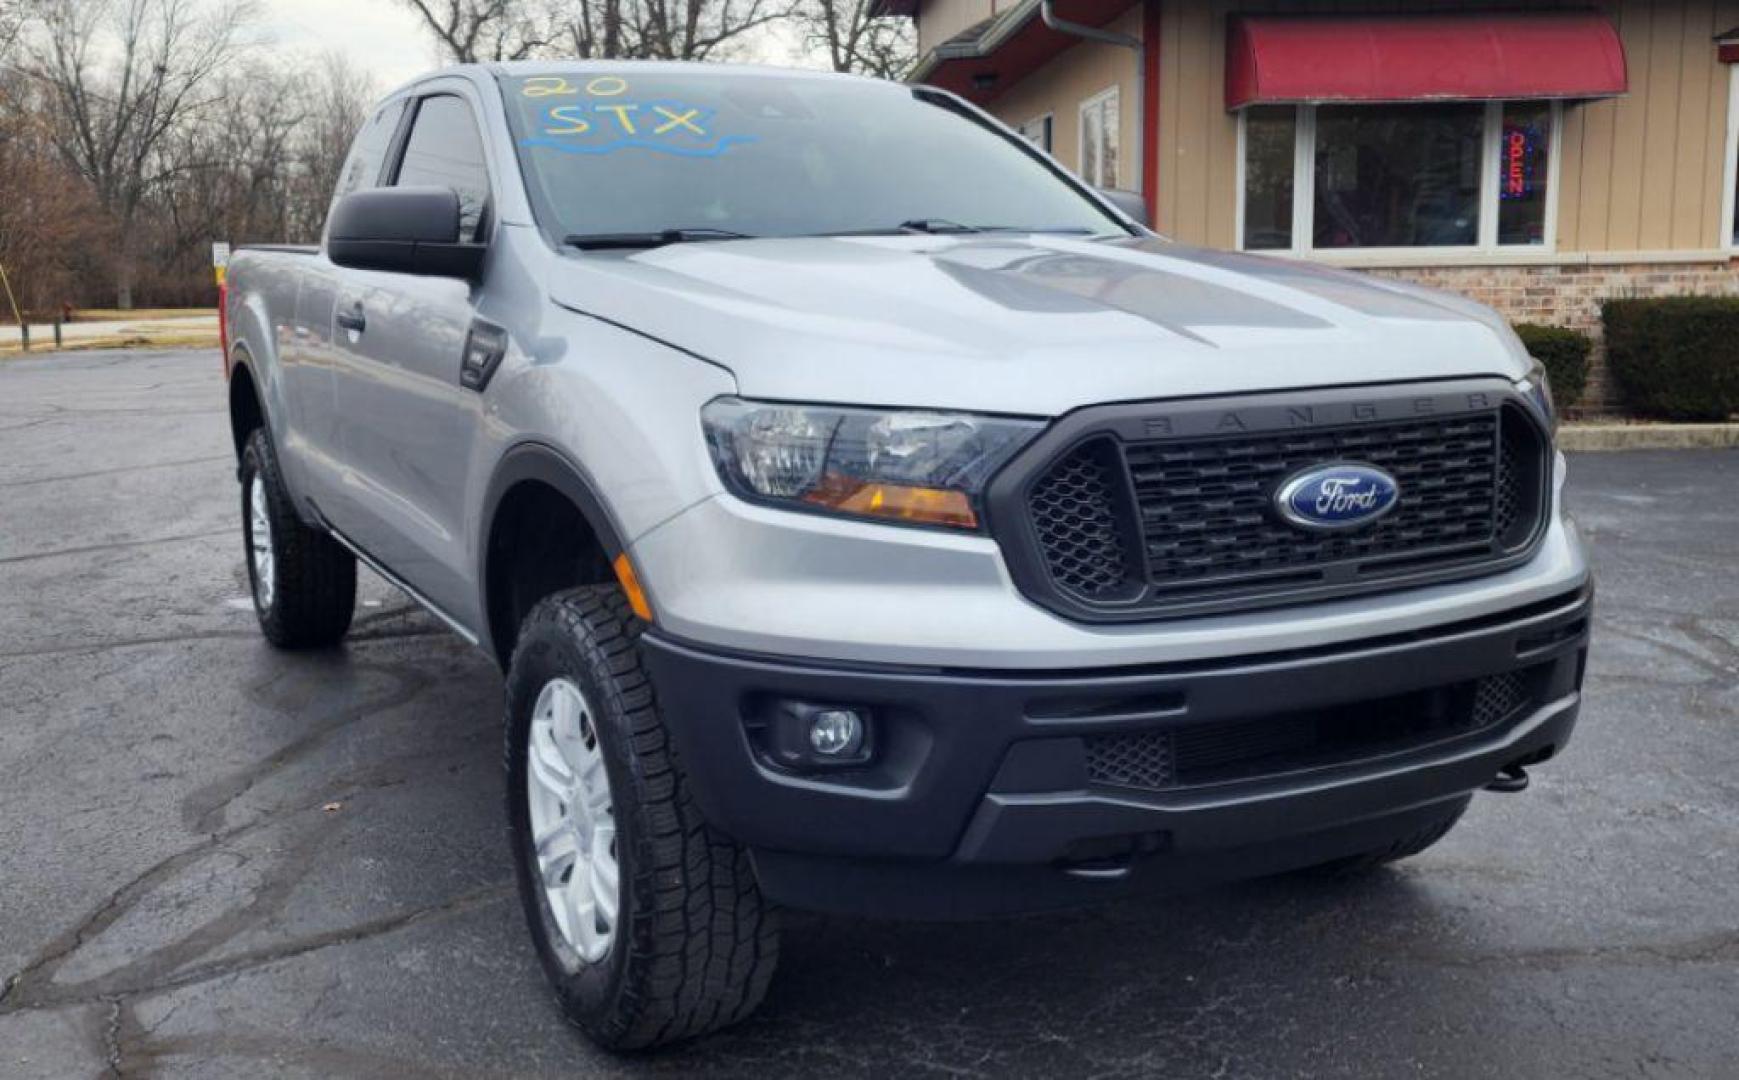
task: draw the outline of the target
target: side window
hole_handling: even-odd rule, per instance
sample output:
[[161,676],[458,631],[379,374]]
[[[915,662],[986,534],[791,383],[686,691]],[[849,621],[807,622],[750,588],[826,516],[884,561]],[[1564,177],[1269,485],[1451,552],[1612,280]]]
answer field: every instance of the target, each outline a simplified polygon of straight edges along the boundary
[[405,103],[399,100],[391,102],[376,112],[357,133],[334,191],[334,200],[362,189],[378,186],[382,166]]
[[447,187],[459,195],[461,211],[460,241],[474,241],[490,191],[481,137],[466,102],[450,94],[425,98],[418,108],[394,186]]

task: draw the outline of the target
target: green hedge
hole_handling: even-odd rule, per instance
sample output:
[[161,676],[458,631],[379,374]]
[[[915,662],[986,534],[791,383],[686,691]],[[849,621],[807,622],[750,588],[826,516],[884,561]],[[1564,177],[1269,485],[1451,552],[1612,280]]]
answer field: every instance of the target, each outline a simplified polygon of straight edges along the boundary
[[1556,404],[1561,407],[1573,406],[1581,399],[1587,383],[1589,356],[1593,343],[1589,336],[1571,329],[1522,322],[1513,327],[1530,355],[1542,363],[1546,369]]
[[1723,421],[1739,409],[1739,298],[1680,297],[1659,299],[1606,301],[1602,308],[1608,351],[1608,365],[1627,409],[1639,415],[1685,421]]

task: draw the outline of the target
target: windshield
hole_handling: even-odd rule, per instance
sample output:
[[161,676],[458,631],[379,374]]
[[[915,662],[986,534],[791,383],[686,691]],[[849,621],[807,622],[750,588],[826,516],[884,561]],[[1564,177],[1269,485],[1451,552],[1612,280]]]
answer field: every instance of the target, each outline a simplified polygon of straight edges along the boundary
[[1119,223],[1072,188],[1045,162],[942,98],[898,85],[857,80],[623,68],[618,74],[591,69],[501,80],[527,187],[544,228],[558,237],[622,237],[682,230],[697,238],[987,229],[1128,235]]

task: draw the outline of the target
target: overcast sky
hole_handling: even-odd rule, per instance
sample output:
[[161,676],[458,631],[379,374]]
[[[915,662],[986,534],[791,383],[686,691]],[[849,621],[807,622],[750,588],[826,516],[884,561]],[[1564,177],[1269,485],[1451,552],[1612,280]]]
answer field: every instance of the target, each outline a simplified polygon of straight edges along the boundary
[[[391,0],[262,0],[262,33],[273,52],[303,53],[311,56],[333,49],[343,52],[355,67],[373,76],[381,93],[440,64],[431,36],[408,5]],[[788,41],[766,37],[751,44],[748,59],[765,63],[792,64],[801,60]]]

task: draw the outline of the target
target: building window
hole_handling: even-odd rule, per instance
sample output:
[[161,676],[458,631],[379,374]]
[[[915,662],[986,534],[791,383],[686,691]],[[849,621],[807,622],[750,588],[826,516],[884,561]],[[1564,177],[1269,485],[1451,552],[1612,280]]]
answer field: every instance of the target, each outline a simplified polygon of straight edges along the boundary
[[1118,88],[1111,88],[1087,100],[1080,108],[1080,175],[1083,180],[1096,187],[1109,189],[1118,188],[1120,127]]
[[1053,115],[1048,113],[1021,124],[1018,129],[1020,135],[1039,149],[1047,153],[1052,152],[1053,124]]
[[1343,251],[1442,248],[1476,251],[1552,244],[1553,144],[1560,108],[1552,102],[1289,106],[1254,106],[1240,117],[1242,188],[1240,240],[1246,250]]

